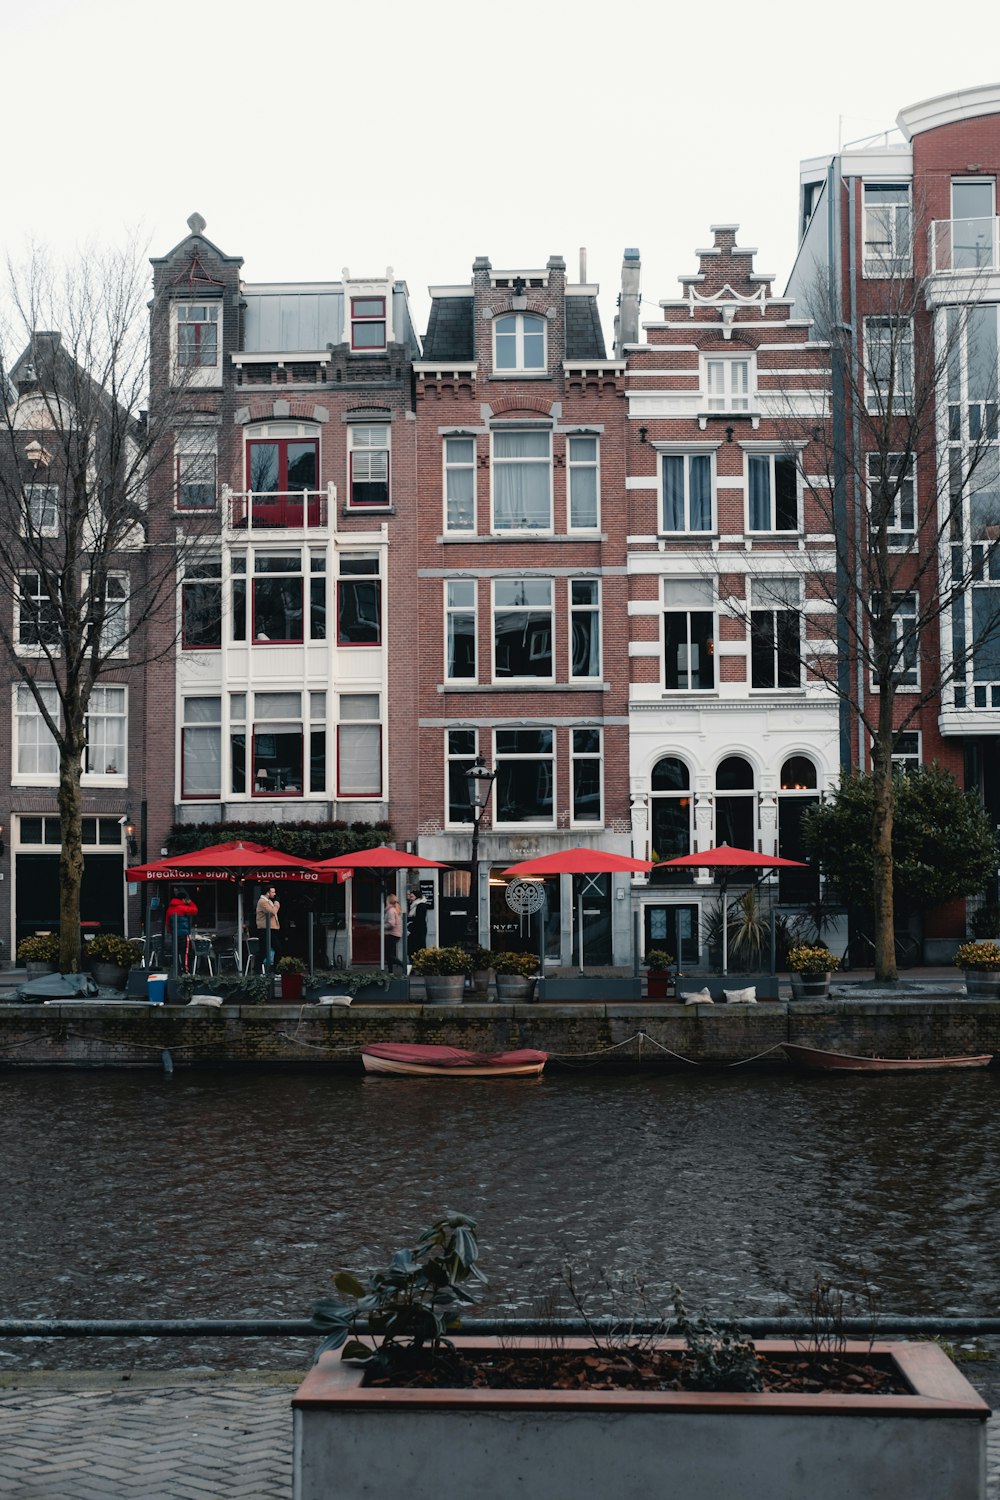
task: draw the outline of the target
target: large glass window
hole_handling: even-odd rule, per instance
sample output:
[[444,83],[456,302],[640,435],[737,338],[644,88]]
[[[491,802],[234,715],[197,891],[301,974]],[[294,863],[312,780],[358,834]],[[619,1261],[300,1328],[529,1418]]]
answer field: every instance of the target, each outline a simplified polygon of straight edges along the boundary
[[712,460],[709,454],[664,454],[662,458],[662,492],[663,496],[662,529],[665,533],[709,533],[713,528],[712,505]]
[[552,729],[498,729],[495,736],[497,779],[495,785],[495,825],[531,823],[553,825],[555,820],[554,803],[554,735]]
[[91,691],[86,721],[86,745],[84,771],[92,776],[125,777],[127,773],[127,741],[126,688],[122,686],[94,686]]
[[494,431],[492,438],[493,524],[495,531],[519,531],[552,530],[551,437],[549,430]]
[[913,342],[912,323],[908,318],[870,317],[864,319],[866,405],[870,412],[883,415],[906,412],[912,403],[913,381]]
[[751,685],[758,689],[795,688],[801,686],[801,623],[800,586],[798,578],[778,577],[751,579]]
[[338,795],[342,797],[381,797],[382,791],[380,705],[378,694],[341,694],[339,705],[338,748]]
[[916,524],[915,499],[915,475],[913,454],[887,453],[885,465],[880,453],[868,453],[867,459],[870,505],[870,531],[874,536],[884,520],[890,545],[894,547],[906,547],[912,543]]
[[476,580],[445,580],[446,637],[445,679],[475,681],[477,674],[477,659],[476,638],[477,628],[476,605],[477,585]]
[[253,598],[253,639],[256,644],[297,643],[303,641],[303,600],[304,586],[301,551],[256,553],[254,560]]
[[652,877],[656,882],[690,883],[694,878],[692,870],[668,868],[663,862],[693,852],[693,799],[689,769],[683,761],[673,756],[666,756],[657,761],[652,770],[650,788],[650,858],[655,862]]
[[[23,681],[16,686],[16,764],[18,777],[23,778],[52,780],[58,776],[59,764],[58,746],[42,716],[31,688]],[[62,723],[57,689],[54,684],[38,683],[37,688],[48,712],[56,724]]]
[[471,437],[445,437],[444,442],[445,523],[446,531],[474,532],[476,523],[475,485],[476,473],[476,450],[475,439]]
[[[917,629],[918,599],[915,593],[898,592],[893,594],[892,643],[891,648],[892,656],[891,673],[892,683],[895,688],[919,686],[919,639]],[[873,616],[880,609],[879,595],[875,594],[872,601]],[[875,687],[880,685],[878,674],[873,671],[872,680]]]
[[599,445],[597,436],[582,435],[569,437],[567,441],[567,454],[569,505],[569,530],[595,530],[599,524]]
[[909,273],[911,264],[911,222],[909,185],[864,183],[864,276],[885,278]]
[[350,469],[349,502],[351,507],[388,507],[390,502],[389,424],[363,425],[349,426],[350,451],[349,455]]
[[378,556],[341,553],[339,561],[338,594],[338,646],[377,645],[381,643],[381,590]]
[[514,313],[501,316],[493,320],[494,336],[494,367],[497,372],[532,371],[541,371],[545,370],[546,338],[546,321],[544,317],[526,313]]
[[749,529],[753,531],[776,532],[793,532],[798,530],[798,480],[796,460],[791,455],[773,454],[752,454],[748,460],[749,494]]
[[217,558],[190,559],[185,565],[181,593],[182,634],[181,641],[183,650],[200,650],[221,647],[222,592],[221,559]]
[[181,736],[182,746],[182,772],[181,795],[185,798],[218,798],[221,794],[221,698],[217,696],[191,696],[183,699]]
[[714,586],[711,579],[670,579],[664,581],[664,685],[667,690],[709,690],[715,687],[714,657],[715,641]]
[[527,579],[495,580],[493,586],[494,620],[494,678],[543,678],[551,680],[554,675],[553,658],[552,581],[547,579]]
[[733,848],[756,850],[756,812],[757,802],[753,767],[743,756],[734,755],[724,758],[717,768],[715,805],[716,821],[715,845],[727,844]]
[[782,767],[778,803],[778,853],[780,857],[798,861],[806,867],[801,869],[781,869],[778,873],[778,897],[783,904],[795,904],[815,900],[819,893],[819,872],[810,865],[804,834],[804,824],[810,809],[818,805],[816,766],[808,756],[797,755],[787,758]]
[[448,800],[447,819],[448,824],[467,824],[473,822],[472,805],[470,800],[468,772],[475,762],[478,752],[478,734],[475,729],[464,728],[446,730],[447,796]]
[[603,825],[602,782],[603,749],[601,729],[596,727],[571,729],[571,799],[573,824]]
[[256,797],[301,796],[303,789],[303,751],[302,694],[298,692],[257,692],[254,696],[254,715],[252,739],[253,781],[252,793]]
[[570,579],[569,583],[570,603],[570,639],[571,645],[570,678],[595,679],[601,677],[601,628],[600,583],[598,579]]

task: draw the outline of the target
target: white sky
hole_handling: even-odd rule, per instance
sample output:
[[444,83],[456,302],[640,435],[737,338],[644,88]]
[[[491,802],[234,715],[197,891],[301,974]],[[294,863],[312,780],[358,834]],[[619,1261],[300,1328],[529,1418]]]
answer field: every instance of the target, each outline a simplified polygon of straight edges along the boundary
[[536,267],[560,252],[576,281],[580,245],[588,249],[588,280],[598,281],[608,345],[624,246],[641,248],[646,318],[658,317],[657,300],[678,294],[678,274],[696,269],[695,247],[711,244],[710,223],[739,222],[741,243],[757,246],[756,270],[774,273],[781,291],[795,255],[798,161],[890,127],[902,105],[993,80],[1000,71],[1000,11],[987,4],[956,11],[922,0],[886,9],[861,0],[814,6],[807,0],[715,0],[704,6],[676,1],[508,0],[488,7],[469,0],[293,0],[203,0],[171,7],[133,0],[0,0],[0,86],[6,146],[0,184],[0,250],[19,256],[30,236],[67,258],[87,240],[118,241],[137,228],[155,255],[182,239],[192,210],[205,216],[208,236],[227,253],[243,255],[248,281],[321,279],[394,270],[409,286],[418,333],[426,329],[428,284],[466,282],[476,254],[488,254],[495,268]]

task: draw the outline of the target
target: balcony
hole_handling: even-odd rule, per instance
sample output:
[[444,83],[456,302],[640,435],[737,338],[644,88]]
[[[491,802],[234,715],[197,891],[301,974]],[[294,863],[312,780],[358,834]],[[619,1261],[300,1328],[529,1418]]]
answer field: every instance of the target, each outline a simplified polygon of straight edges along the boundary
[[327,529],[336,507],[336,486],[330,483],[324,491],[312,490],[252,492],[235,492],[226,485],[223,489],[223,508],[224,526],[227,531],[243,533],[260,531],[304,534]]
[[1000,269],[1000,217],[943,220],[935,221],[930,225],[929,240],[930,274],[966,274]]

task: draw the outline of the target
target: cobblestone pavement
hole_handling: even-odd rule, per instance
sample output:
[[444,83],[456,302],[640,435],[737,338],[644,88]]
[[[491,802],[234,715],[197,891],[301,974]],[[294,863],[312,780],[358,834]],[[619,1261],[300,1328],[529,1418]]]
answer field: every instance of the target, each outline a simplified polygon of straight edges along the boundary
[[[200,1377],[186,1373],[123,1377],[105,1373],[91,1377],[53,1372],[39,1375],[8,1376],[0,1391],[0,1496],[5,1500],[268,1500],[290,1500],[292,1427],[289,1399],[299,1375],[262,1372],[223,1377]],[[993,1416],[988,1427],[988,1500],[1000,1500],[1000,1415]],[[996,1375],[982,1380],[967,1366],[971,1381],[996,1405]]]

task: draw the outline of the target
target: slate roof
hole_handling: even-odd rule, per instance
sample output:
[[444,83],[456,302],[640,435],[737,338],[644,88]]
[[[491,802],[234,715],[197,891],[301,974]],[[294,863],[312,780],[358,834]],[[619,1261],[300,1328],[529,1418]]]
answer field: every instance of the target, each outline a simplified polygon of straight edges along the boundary
[[470,292],[470,296],[432,297],[428,328],[423,341],[423,360],[432,362],[441,361],[467,361],[475,359],[474,332],[474,302]]
[[571,296],[565,299],[566,333],[566,351],[565,356],[567,360],[602,360],[606,358],[605,342],[598,312],[596,298]]

